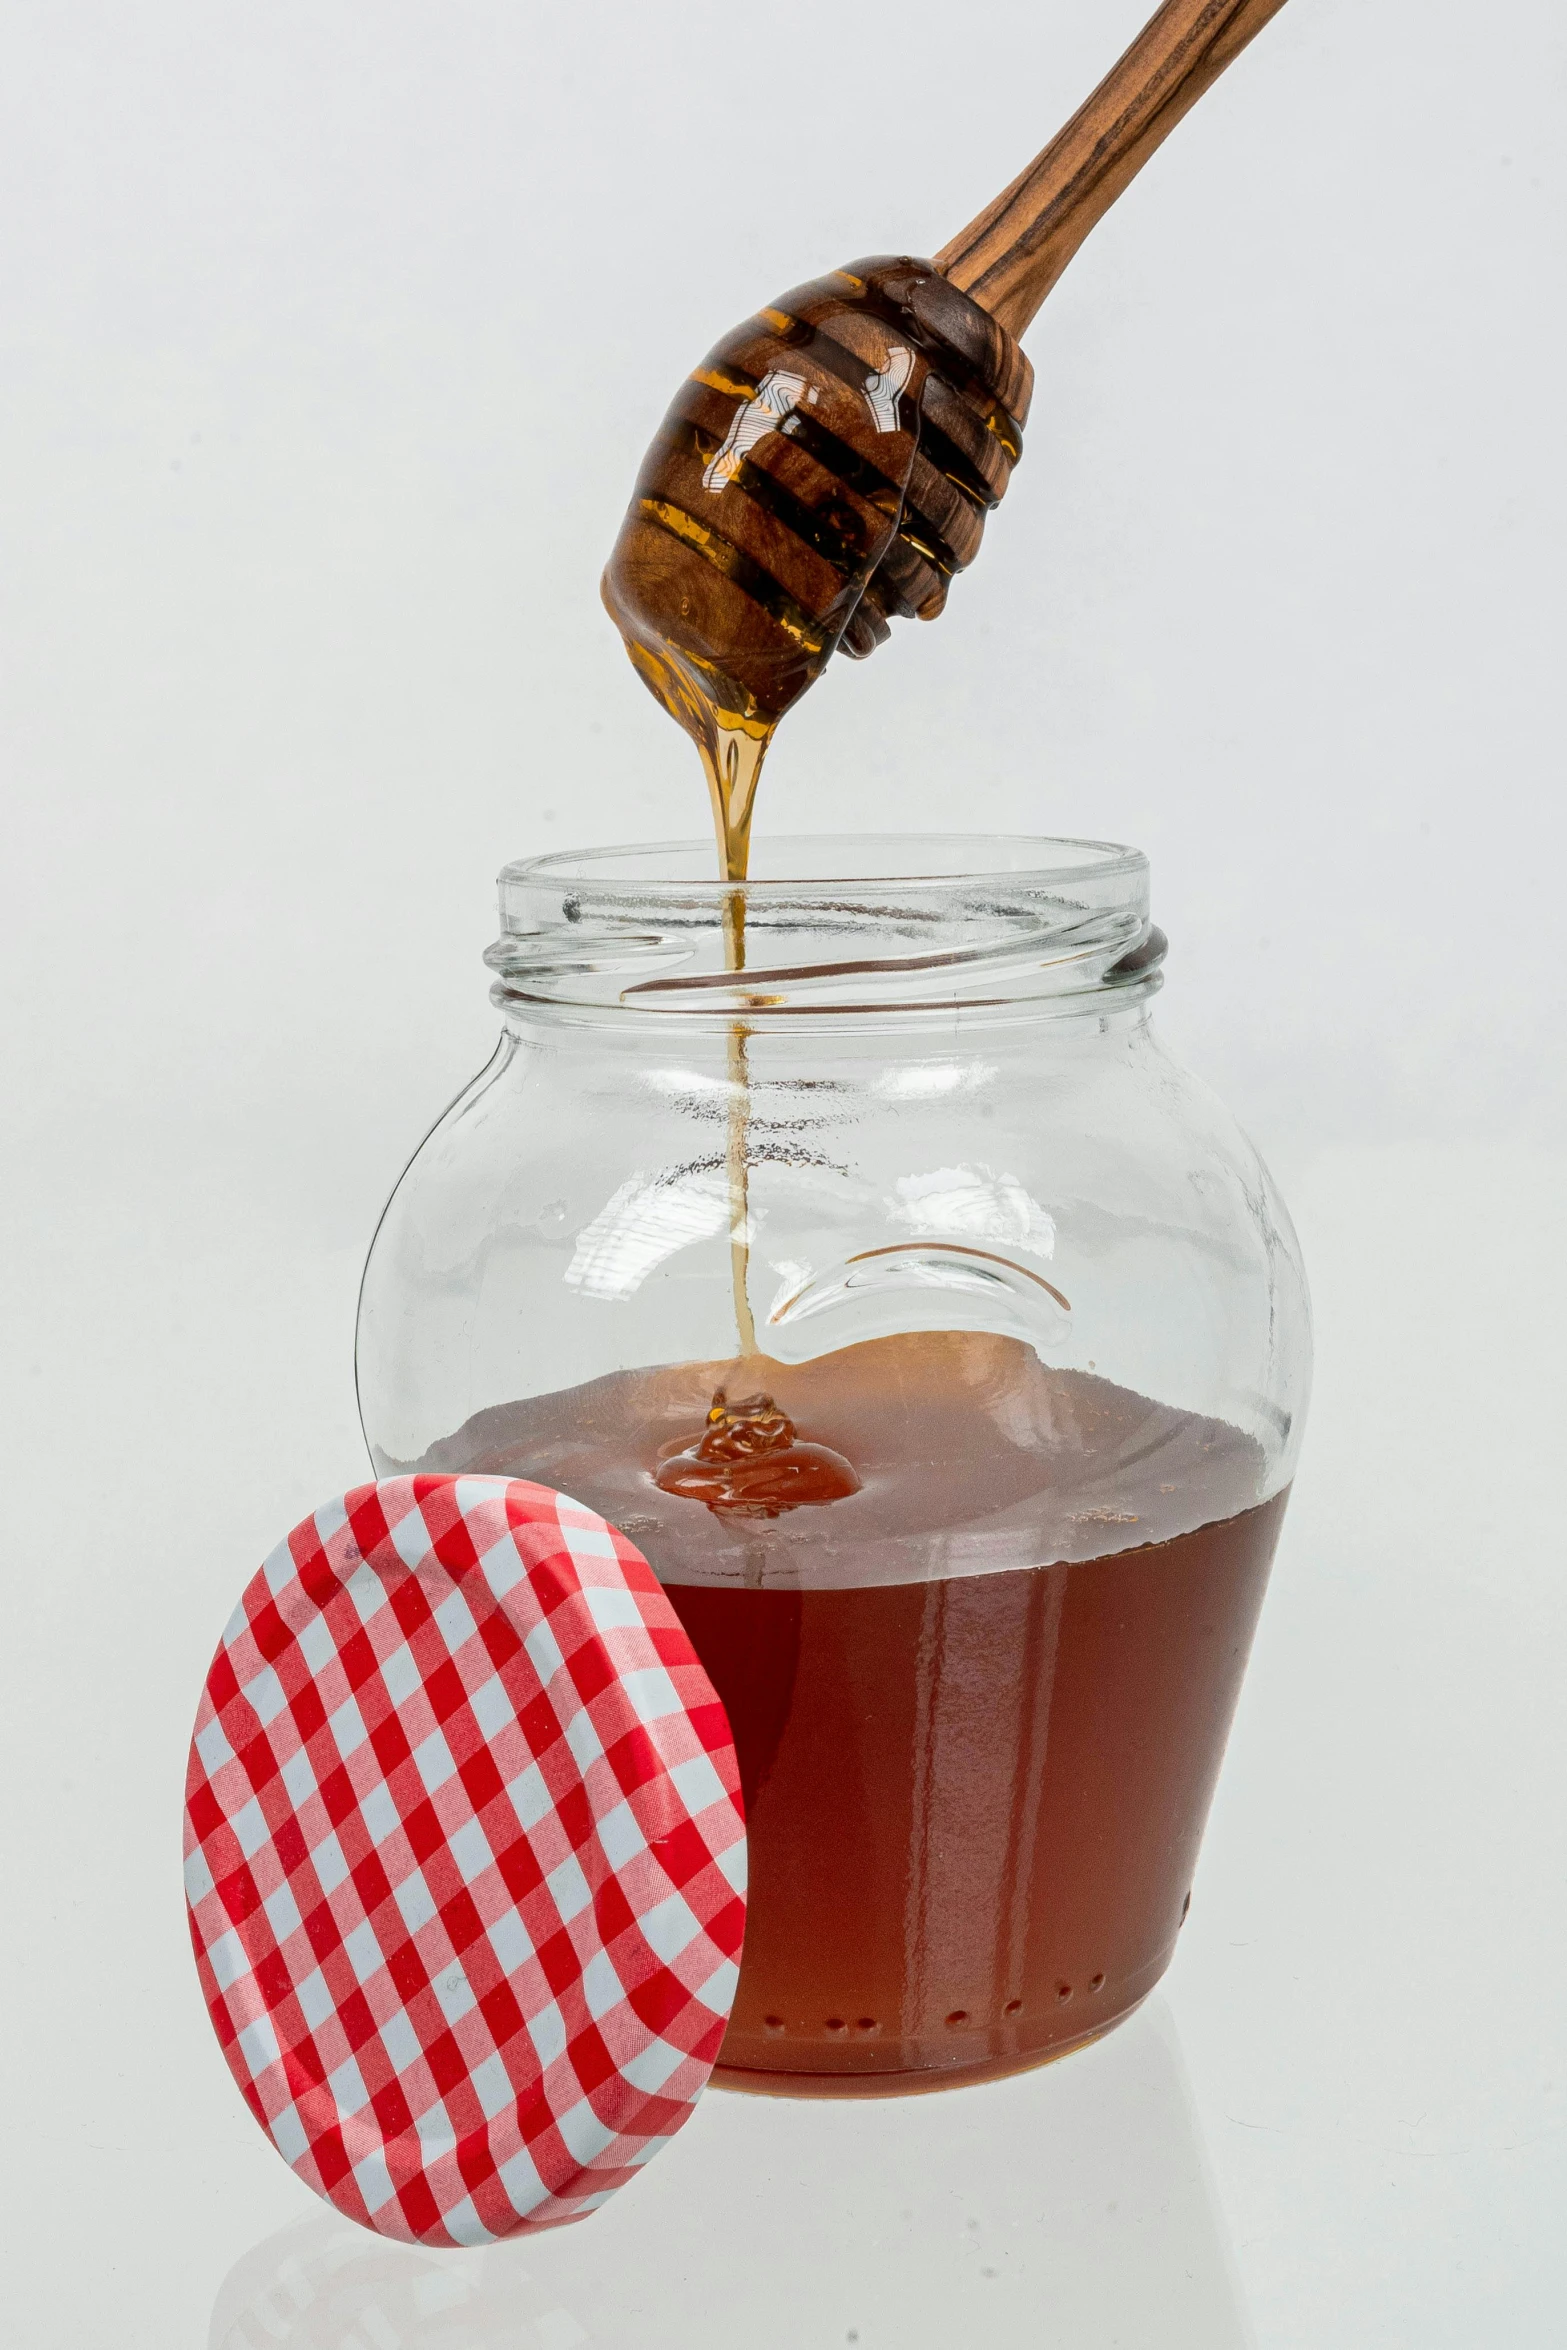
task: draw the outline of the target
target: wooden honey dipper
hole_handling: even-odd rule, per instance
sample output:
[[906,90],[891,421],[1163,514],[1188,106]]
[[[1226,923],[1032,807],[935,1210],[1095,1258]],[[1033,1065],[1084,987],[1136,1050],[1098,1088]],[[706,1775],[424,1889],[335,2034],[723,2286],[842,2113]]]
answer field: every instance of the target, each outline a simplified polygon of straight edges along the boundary
[[792,291],[726,336],[683,386],[647,456],[603,582],[604,599],[646,684],[699,745],[712,793],[726,875],[744,876],[756,782],[774,727],[838,649],[861,659],[887,638],[892,617],[934,618],[943,609],[950,579],[971,562],[1020,455],[1033,372],[1017,341],[1084,238],[1189,108],[1282,5],[1284,0],[1166,0],[1102,83],[1031,164],[931,261],[898,256],[863,260]]

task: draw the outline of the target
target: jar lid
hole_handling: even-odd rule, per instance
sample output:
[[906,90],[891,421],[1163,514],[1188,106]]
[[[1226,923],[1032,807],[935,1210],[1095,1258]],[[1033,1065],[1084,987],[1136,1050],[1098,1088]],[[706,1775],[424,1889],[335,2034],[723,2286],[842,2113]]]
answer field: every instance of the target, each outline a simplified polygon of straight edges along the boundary
[[713,2068],[734,1998],[744,1921],[745,1837],[736,1754],[725,1713],[667,1597],[635,1546],[590,1510],[539,1485],[496,1477],[419,1475],[356,1488],[298,1525],[248,1584],[209,1670],[189,1756],[185,1831],[187,1901],[197,1962],[212,2022],[246,2102],[296,2173],[344,2214],[387,2236],[431,2244],[476,2244],[583,2216],[622,2185],[686,2121]]

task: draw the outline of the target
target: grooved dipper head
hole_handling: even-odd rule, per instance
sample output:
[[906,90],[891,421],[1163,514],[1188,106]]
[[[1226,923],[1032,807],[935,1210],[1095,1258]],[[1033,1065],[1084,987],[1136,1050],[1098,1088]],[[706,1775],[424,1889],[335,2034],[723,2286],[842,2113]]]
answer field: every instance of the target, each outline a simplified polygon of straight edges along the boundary
[[927,261],[887,256],[859,262],[789,293],[725,337],[682,387],[649,452],[603,581],[604,600],[645,683],[706,750],[719,727],[765,738],[839,648],[859,659],[887,638],[891,617],[933,618],[944,606],[949,579],[978,552],[986,512],[1000,500],[1019,454],[1032,385],[1032,367],[1013,338]]

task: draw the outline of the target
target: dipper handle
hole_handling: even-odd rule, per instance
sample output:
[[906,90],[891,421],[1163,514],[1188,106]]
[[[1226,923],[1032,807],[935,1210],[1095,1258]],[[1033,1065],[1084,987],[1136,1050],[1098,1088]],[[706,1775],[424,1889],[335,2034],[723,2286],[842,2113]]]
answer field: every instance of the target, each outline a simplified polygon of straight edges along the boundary
[[1090,97],[1026,169],[934,257],[951,284],[968,294],[1012,335],[1020,337],[1085,237],[1187,111],[1279,9],[1284,0],[1167,0]]

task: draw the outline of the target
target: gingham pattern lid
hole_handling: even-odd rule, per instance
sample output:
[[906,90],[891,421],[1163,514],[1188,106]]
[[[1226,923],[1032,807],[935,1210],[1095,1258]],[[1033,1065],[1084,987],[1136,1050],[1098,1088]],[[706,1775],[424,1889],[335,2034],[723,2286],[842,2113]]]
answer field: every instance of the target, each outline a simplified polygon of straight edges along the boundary
[[732,2005],[744,1919],[745,1839],[735,1752],[724,1712],[666,1596],[635,1547],[592,1512],[540,1486],[502,1478],[419,1476],[364,1486],[325,1506],[281,1543],[247,1587],[210,1667],[189,1759],[185,1837],[187,1900],[199,1971],[213,2022],[245,2099],[294,2170],[344,2214],[389,2236],[432,2244],[473,2244],[582,2216],[611,2194],[682,2125],[709,2077]]

